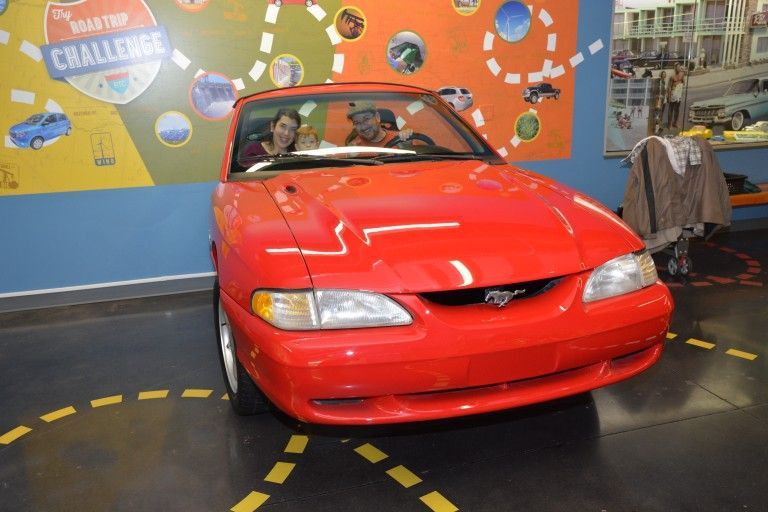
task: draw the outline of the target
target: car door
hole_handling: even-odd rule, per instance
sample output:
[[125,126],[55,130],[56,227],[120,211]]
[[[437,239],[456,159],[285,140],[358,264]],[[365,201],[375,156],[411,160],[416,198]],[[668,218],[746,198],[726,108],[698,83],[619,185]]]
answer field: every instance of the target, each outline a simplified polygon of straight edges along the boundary
[[759,91],[756,100],[756,104],[754,109],[755,113],[752,117],[752,121],[763,120],[768,120],[768,78],[760,80],[760,84],[758,90]]

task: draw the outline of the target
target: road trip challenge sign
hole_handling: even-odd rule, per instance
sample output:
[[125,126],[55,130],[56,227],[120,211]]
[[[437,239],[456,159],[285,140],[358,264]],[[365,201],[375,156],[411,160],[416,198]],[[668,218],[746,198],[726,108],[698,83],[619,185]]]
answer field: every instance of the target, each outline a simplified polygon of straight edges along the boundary
[[110,103],[125,104],[142,94],[157,76],[163,58],[170,57],[172,51],[166,30],[163,26],[158,26],[152,13],[143,0],[85,0],[74,3],[47,3],[45,17],[45,36],[47,44],[42,46],[41,50],[50,76],[55,79],[64,79],[81,92],[96,99]]

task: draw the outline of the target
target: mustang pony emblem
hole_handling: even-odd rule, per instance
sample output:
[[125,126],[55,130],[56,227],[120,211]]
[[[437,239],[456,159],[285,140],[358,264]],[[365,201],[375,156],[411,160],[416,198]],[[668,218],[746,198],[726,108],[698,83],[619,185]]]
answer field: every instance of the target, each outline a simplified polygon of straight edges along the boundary
[[486,291],[485,298],[485,302],[489,304],[496,305],[500,308],[506,305],[518,295],[524,294],[526,290],[524,289],[519,289],[512,291],[508,291],[497,289],[490,289]]

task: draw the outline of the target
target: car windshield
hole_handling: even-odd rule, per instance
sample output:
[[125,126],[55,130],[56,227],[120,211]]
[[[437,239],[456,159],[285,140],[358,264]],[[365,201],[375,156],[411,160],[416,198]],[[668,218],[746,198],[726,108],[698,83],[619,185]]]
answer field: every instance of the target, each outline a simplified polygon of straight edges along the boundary
[[757,88],[758,80],[754,79],[738,81],[730,85],[730,86],[724,95],[731,95],[748,93],[757,92]]
[[[378,165],[415,160],[479,159],[494,163],[503,163],[484,140],[476,135],[455,111],[431,94],[398,92],[335,93],[292,95],[278,98],[260,98],[246,99],[240,112],[235,132],[229,171],[232,179],[265,179],[278,172],[356,165]],[[284,120],[296,130],[295,135],[281,134],[281,127],[271,132],[271,122],[280,109],[289,109],[299,114],[299,119]],[[292,141],[280,154],[273,155],[275,142]],[[400,134],[411,137],[404,142],[399,139]]]
[[31,125],[35,125],[39,124],[42,120],[44,116],[44,114],[36,114],[31,116],[25,120],[25,124]]

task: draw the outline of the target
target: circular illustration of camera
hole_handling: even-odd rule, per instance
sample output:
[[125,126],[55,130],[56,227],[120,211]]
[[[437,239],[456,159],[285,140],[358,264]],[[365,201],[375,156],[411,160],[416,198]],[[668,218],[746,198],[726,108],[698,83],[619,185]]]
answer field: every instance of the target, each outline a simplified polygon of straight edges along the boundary
[[169,111],[160,115],[155,122],[155,133],[159,141],[163,144],[169,147],[175,148],[183,146],[190,140],[192,133],[192,124],[188,117],[182,113],[177,111]]
[[401,74],[412,74],[419,70],[423,65],[426,58],[426,47],[424,41],[416,33],[408,31],[402,31],[394,35],[389,41],[387,45],[387,60],[392,69]]

